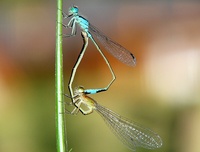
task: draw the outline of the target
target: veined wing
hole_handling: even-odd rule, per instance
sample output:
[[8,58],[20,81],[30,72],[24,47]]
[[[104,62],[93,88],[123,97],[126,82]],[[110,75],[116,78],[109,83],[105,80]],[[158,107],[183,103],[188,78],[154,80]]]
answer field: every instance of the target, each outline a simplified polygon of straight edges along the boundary
[[149,149],[153,149],[158,148],[162,146],[162,141],[159,135],[150,130],[146,128],[142,127],[135,123],[133,123],[124,118],[108,109],[98,104],[96,106],[96,110],[103,118],[107,124],[120,140],[129,148],[134,151],[136,147],[141,147]]
[[109,38],[107,37],[95,27],[93,25],[89,24],[89,32],[96,36],[97,38],[102,44],[111,55],[112,53],[112,55],[123,63],[124,63],[130,66],[135,66],[136,62],[136,59],[132,53],[116,42],[115,42]]

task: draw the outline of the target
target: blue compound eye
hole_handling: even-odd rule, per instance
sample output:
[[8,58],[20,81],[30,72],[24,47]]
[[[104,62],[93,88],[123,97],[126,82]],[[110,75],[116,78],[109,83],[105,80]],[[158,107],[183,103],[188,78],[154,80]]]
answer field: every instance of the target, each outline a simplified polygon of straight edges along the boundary
[[70,14],[74,14],[78,13],[79,10],[77,6],[74,6],[70,8],[69,11]]

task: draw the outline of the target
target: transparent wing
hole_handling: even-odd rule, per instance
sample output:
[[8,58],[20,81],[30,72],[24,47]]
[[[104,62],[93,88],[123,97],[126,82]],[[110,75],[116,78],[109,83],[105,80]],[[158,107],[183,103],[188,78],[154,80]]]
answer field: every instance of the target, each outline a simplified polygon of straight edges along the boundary
[[89,32],[96,36],[98,40],[99,40],[109,53],[113,54],[112,55],[123,63],[124,63],[130,66],[135,66],[136,62],[136,59],[132,53],[119,44],[113,41],[109,38],[107,37],[95,27],[93,25],[89,24]]
[[149,149],[153,149],[158,148],[162,146],[162,141],[159,135],[148,129],[140,126],[135,123],[133,123],[124,118],[108,109],[98,104],[96,106],[96,110],[103,118],[107,124],[120,140],[129,148],[134,151],[136,147],[141,147]]

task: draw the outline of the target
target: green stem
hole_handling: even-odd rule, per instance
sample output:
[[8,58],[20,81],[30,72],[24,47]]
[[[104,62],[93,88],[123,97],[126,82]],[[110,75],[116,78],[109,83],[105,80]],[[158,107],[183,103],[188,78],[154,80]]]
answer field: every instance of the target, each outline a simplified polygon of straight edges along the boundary
[[56,97],[56,107],[55,111],[56,111],[55,115],[56,121],[56,134],[57,148],[57,152],[64,152],[68,151],[67,148],[67,142],[65,124],[64,103],[63,98],[64,91],[63,74],[63,62],[62,43],[62,4],[62,0],[57,0],[57,13],[56,32],[56,43],[55,66],[55,74],[56,78],[55,79]]

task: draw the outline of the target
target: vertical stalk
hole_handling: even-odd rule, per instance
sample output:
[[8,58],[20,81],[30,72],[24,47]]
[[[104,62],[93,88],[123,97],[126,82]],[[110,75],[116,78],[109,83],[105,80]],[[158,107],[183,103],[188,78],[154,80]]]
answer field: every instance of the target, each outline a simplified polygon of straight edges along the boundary
[[57,152],[64,152],[68,151],[67,146],[66,130],[65,125],[64,103],[63,98],[64,91],[63,73],[63,62],[62,43],[62,0],[57,0],[57,13],[56,32],[56,41],[55,60],[55,81],[56,97],[55,110],[56,128],[56,136],[57,148]]

